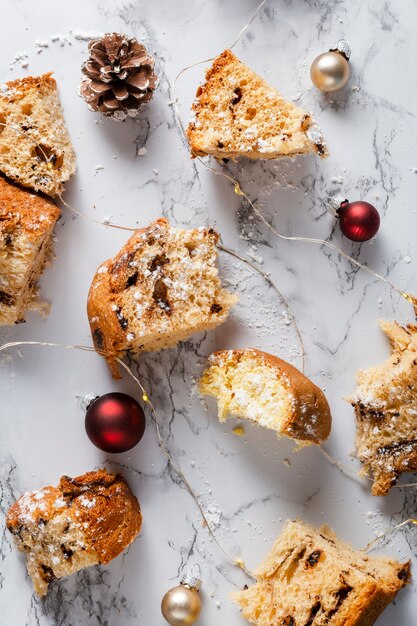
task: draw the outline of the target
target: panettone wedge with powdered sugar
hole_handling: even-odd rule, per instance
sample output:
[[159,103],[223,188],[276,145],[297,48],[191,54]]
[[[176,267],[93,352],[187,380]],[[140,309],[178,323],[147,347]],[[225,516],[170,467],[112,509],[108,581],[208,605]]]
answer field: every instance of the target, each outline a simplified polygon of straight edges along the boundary
[[216,58],[206,74],[205,83],[198,88],[196,100],[192,107],[195,118],[188,126],[187,134],[193,156],[205,156],[210,155],[218,159],[234,159],[238,157],[246,157],[252,159],[273,159],[311,153],[316,153],[321,157],[327,156],[327,148],[320,129],[309,114],[295,104],[284,99],[281,94],[235,56],[230,50],[226,50]]

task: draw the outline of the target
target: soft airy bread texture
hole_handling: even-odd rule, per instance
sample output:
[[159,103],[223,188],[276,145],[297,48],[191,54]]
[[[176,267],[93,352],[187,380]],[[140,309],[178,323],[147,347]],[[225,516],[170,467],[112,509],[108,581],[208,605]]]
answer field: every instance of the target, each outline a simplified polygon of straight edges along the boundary
[[329,435],[331,428],[331,415],[329,406],[323,392],[298,370],[286,362],[272,355],[251,348],[243,350],[218,351],[209,357],[209,365],[200,379],[200,390],[202,394],[213,396],[217,399],[219,419],[223,421],[230,415],[251,420],[282,435],[304,442],[322,443]]
[[401,588],[408,582],[410,575],[410,563],[401,563],[385,557],[372,557],[339,541],[333,531],[326,526],[316,529],[300,521],[288,521],[273,548],[255,573],[258,582],[247,589],[234,594],[234,599],[241,608],[243,616],[256,626],[371,626]]
[[62,192],[64,183],[74,174],[76,165],[74,152],[64,119],[56,83],[50,72],[38,77],[31,77],[10,81],[0,86],[0,171],[23,186],[54,196]]
[[252,159],[275,159],[279,157],[287,157],[314,152],[322,157],[328,154],[319,127],[313,121],[310,115],[296,105],[285,100],[280,93],[238,59],[229,49],[215,59],[211,67],[206,73],[206,81],[197,91],[197,98],[193,105],[195,120],[189,124],[187,134],[193,156],[202,156],[211,155],[218,159],[229,159],[243,156]]
[[102,264],[95,274],[88,297],[88,314],[94,344],[99,351],[105,352],[114,376],[118,377],[118,367],[114,357],[122,357],[128,351],[134,354],[171,347],[195,333],[213,328],[225,321],[233,304],[238,298],[222,288],[216,265],[218,236],[214,230],[204,228],[189,230],[172,228],[166,219],[160,218],[147,227],[136,231],[116,256]]
[[0,325],[8,325],[24,321],[25,311],[35,309],[41,312],[47,312],[48,306],[38,300],[37,281],[46,263],[52,257],[52,237],[54,225],[60,216],[60,209],[50,201],[13,185],[0,176]]
[[401,473],[417,471],[417,326],[411,325],[403,327],[396,322],[383,322],[381,326],[391,342],[392,354],[383,364],[357,373],[358,385],[356,391],[349,400],[355,409],[357,429],[356,441],[358,457],[364,465],[364,471],[373,473],[374,483],[372,489],[372,495],[386,495]]
[[46,595],[51,580],[70,575],[88,566],[107,563],[118,555],[135,539],[141,528],[142,518],[138,502],[123,477],[108,473],[104,468],[75,478],[63,476],[58,487],[48,486],[36,491],[26,493],[12,505],[7,514],[6,522],[8,530],[13,534],[18,549],[26,553],[26,564],[36,592],[40,596]]

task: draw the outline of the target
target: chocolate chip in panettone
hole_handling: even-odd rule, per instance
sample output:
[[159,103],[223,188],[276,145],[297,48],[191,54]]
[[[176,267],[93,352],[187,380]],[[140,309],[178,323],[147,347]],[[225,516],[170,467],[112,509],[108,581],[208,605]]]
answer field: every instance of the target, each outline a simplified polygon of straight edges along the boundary
[[316,616],[319,612],[321,610],[322,606],[320,601],[317,601],[313,606],[310,611],[310,614],[305,626],[312,626],[314,622],[314,620]]
[[136,272],[130,276],[127,280],[126,284],[126,288],[132,286],[133,286],[136,284],[138,277],[138,272]]
[[312,567],[317,564],[319,560],[322,553],[322,551],[320,550],[315,550],[307,557],[305,566],[306,568],[311,567]]
[[169,263],[169,258],[167,258],[165,254],[162,253],[155,256],[150,262],[148,266],[150,272],[153,272],[160,267],[163,267],[165,264]]
[[94,330],[93,335],[93,339],[97,349],[102,350],[104,346],[104,338],[103,334],[100,329],[98,329],[98,328]]
[[41,564],[42,573],[42,577],[45,581],[49,583],[55,579],[55,576],[53,570],[48,566],[44,564]]
[[234,90],[232,98],[232,104],[233,106],[239,103],[242,98],[243,93],[240,87],[238,87],[234,89]]
[[0,290],[0,304],[4,304],[6,306],[11,306],[14,304],[14,300],[13,296],[5,292]]
[[116,316],[122,329],[125,331],[128,326],[128,321],[123,315],[119,306],[116,310]]
[[401,569],[398,573],[398,575],[397,575],[400,580],[403,580],[408,579],[410,573],[409,569],[409,565],[407,562],[406,566]]
[[152,296],[157,305],[164,311],[167,313],[171,313],[171,307],[168,300],[168,287],[161,278],[155,281],[153,294]]
[[68,548],[63,544],[61,546],[61,550],[64,556],[69,561],[74,553],[72,549]]

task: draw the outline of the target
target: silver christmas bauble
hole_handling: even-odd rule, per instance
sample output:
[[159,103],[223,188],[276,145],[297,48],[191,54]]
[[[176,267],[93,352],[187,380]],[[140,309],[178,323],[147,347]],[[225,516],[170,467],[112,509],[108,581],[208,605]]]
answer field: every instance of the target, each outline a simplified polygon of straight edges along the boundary
[[340,40],[332,49],[316,57],[311,65],[310,74],[313,84],[320,90],[327,93],[335,92],[343,88],[349,80],[350,74],[349,57],[350,59],[350,50],[349,46],[345,40]]

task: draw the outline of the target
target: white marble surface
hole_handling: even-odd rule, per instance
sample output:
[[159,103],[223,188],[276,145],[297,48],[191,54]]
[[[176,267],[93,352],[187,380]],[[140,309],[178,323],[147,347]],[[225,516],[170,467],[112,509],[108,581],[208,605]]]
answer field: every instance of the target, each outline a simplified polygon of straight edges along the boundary
[[[390,290],[327,251],[308,244],[276,241],[226,183],[190,159],[172,112],[173,78],[184,65],[215,55],[228,46],[256,8],[256,0],[142,0],[100,0],[64,2],[15,0],[2,6],[0,80],[54,70],[78,159],[78,175],[67,185],[65,200],[98,220],[110,215],[116,223],[142,226],[163,213],[175,224],[198,226],[209,223],[220,231],[225,244],[260,259],[287,298],[301,328],[307,352],[307,374],[326,390],[335,421],[327,449],[349,467],[359,468],[350,455],[355,441],[352,408],[343,399],[354,387],[356,369],[378,363],[389,351],[376,322],[379,317],[412,321],[411,307]],[[245,623],[227,595],[246,581],[241,571],[229,566],[203,527],[195,505],[158,448],[153,424],[149,422],[145,437],[134,451],[110,458],[93,447],[86,437],[76,395],[122,390],[136,393],[129,381],[113,382],[99,356],[59,349],[25,348],[0,356],[1,375],[0,484],[0,597],[1,623],[11,626],[163,625],[159,607],[162,594],[195,562],[202,566],[204,608],[199,624],[237,626]],[[286,233],[327,238],[389,277],[403,288],[416,291],[417,264],[415,191],[417,180],[417,75],[415,71],[417,4],[413,1],[270,0],[235,52],[287,95],[315,114],[326,135],[331,154],[323,163],[313,157],[281,163],[241,163],[228,167],[274,225]],[[242,439],[232,434],[233,421],[219,425],[212,404],[206,409],[196,394],[195,380],[212,350],[253,345],[277,354],[298,365],[298,346],[293,327],[287,324],[282,303],[259,275],[220,255],[224,279],[238,291],[241,300],[227,323],[215,331],[192,339],[171,350],[143,358],[138,369],[163,419],[163,435],[207,510],[223,545],[234,556],[241,555],[251,569],[256,565],[279,532],[283,519],[301,517],[314,524],[330,523],[341,537],[361,547],[387,526],[417,514],[415,490],[394,489],[386,499],[371,497],[368,487],[339,474],[314,447],[294,454],[290,441],[279,441],[269,431],[248,427]],[[140,500],[145,520],[141,535],[125,554],[106,567],[93,568],[52,586],[46,601],[35,598],[22,561],[4,530],[4,514],[11,501],[25,490],[57,482],[61,473],[75,475],[103,464],[123,472]],[[118,251],[127,234],[89,223],[65,210],[57,229],[56,261],[42,279],[42,292],[53,304],[48,320],[29,314],[27,324],[0,331],[0,340],[45,340],[69,343],[90,343],[85,304],[89,284],[98,264]],[[79,32],[119,30],[138,36],[156,53],[161,81],[157,94],[138,122],[114,123],[89,112],[76,92],[87,43],[73,36]],[[341,238],[338,227],[324,205],[324,198],[336,192],[374,202],[381,212],[382,227],[374,243],[356,246]],[[346,90],[330,99],[311,88],[308,69],[312,59],[344,35],[352,45],[352,78]],[[413,626],[417,610],[416,583],[411,584],[378,621],[379,626]],[[409,527],[388,540],[384,550],[395,557],[416,559],[417,531]],[[184,118],[204,68],[198,67],[182,78],[179,88]],[[26,52],[28,67],[15,59]]]

